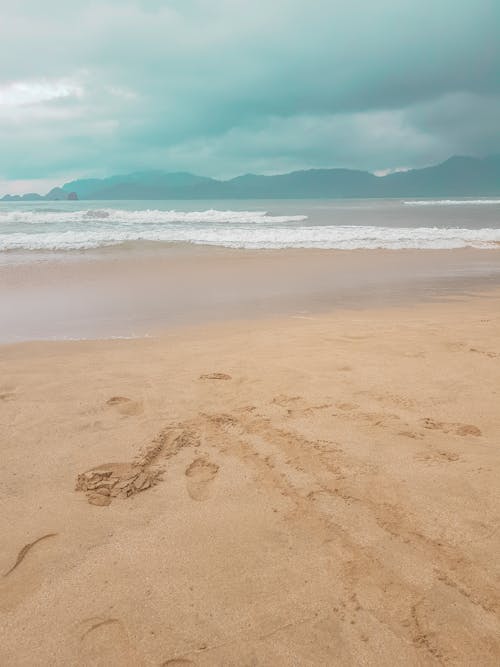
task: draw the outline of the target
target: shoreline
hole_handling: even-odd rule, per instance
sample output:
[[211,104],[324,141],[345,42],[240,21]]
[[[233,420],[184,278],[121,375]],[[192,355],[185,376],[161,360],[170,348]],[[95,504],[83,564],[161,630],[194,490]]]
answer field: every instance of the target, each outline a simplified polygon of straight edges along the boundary
[[4,314],[0,342],[6,343],[33,339],[95,338],[156,336],[167,328],[233,320],[320,313],[343,308],[363,308],[424,302],[474,291],[485,291],[500,285],[500,256],[497,250],[362,250],[346,251],[294,249],[257,251],[191,246],[176,246],[165,249],[152,248],[117,252],[108,250],[62,261],[57,259],[24,264],[0,266],[0,306]]

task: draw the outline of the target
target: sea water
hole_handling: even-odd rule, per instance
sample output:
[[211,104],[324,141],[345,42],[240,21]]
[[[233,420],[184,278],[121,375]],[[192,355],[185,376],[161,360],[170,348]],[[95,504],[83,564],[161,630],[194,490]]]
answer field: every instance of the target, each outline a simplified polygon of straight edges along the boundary
[[145,242],[159,244],[192,244],[247,249],[310,248],[328,249],[422,249],[493,248],[500,244],[500,199],[370,200],[304,200],[116,201],[0,202],[0,263],[6,252],[28,260],[33,251],[80,251]]

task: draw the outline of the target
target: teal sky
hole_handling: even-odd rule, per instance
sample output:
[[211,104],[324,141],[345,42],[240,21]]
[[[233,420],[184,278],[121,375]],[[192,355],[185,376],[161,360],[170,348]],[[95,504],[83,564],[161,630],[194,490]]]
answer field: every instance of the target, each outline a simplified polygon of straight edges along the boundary
[[227,0],[14,0],[0,0],[0,192],[38,190],[81,176],[97,176],[153,168],[223,177],[249,172],[273,173],[311,167],[341,166],[381,171],[435,163],[453,154],[483,155],[500,152],[500,0]]

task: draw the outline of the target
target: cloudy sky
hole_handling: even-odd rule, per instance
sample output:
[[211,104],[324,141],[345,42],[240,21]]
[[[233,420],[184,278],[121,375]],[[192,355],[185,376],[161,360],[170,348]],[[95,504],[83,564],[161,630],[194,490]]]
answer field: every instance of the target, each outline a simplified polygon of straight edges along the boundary
[[163,0],[0,0],[0,193],[37,190],[81,176],[98,176],[154,168],[189,171],[223,178],[247,172],[273,173],[302,168],[340,166],[380,171],[434,163],[454,154],[482,155],[500,152],[500,0]]

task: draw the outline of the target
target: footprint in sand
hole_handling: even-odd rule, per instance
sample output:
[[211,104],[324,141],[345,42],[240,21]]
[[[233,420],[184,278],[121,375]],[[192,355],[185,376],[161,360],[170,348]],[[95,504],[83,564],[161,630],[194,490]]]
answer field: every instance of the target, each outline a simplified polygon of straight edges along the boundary
[[271,403],[278,405],[282,407],[287,407],[291,404],[299,403],[303,400],[301,396],[289,396],[284,394],[280,394],[272,399]]
[[420,452],[415,455],[415,460],[421,461],[427,463],[447,463],[456,462],[460,460],[460,456],[456,453],[443,450],[438,450],[436,451],[428,451]]
[[200,501],[205,500],[209,497],[211,485],[219,470],[219,466],[203,458],[197,458],[189,465],[185,472],[187,479],[187,491],[192,499]]
[[404,430],[399,432],[398,435],[413,439],[421,439],[425,436],[423,434],[417,431],[408,430]]
[[450,433],[464,437],[469,436],[473,436],[478,437],[482,435],[481,431],[477,426],[469,424],[453,423],[442,422],[434,420],[430,418],[425,418],[420,420],[420,422],[425,429],[434,430],[439,430],[447,434]]
[[123,664],[124,665],[140,664],[140,658],[130,640],[126,629],[119,618],[92,617],[83,621],[79,624],[80,640],[80,650],[81,664],[90,664],[98,666]]
[[49,538],[56,537],[59,533],[48,533],[36,539],[32,543],[27,543],[18,553],[17,557],[13,565],[5,572],[3,576],[6,577],[10,575],[21,563],[34,546],[39,543]]
[[343,402],[336,404],[337,408],[343,411],[353,411],[359,409],[359,404],[347,402]]
[[10,401],[15,399],[16,395],[16,388],[12,385],[4,385],[0,387],[0,401],[6,401],[4,402]]
[[314,404],[310,404],[300,396],[289,396],[284,394],[280,394],[272,399],[271,404],[277,405],[285,409],[286,409],[288,416],[293,417],[301,417],[311,415],[318,411],[327,409],[333,406],[331,403]]
[[193,429],[182,425],[166,426],[152,440],[131,462],[113,462],[99,465],[79,474],[76,481],[75,490],[84,492],[90,504],[100,506],[109,506],[115,497],[128,498],[153,487],[162,480],[161,474],[165,471],[159,464],[167,461],[178,454],[181,450],[187,447],[197,448],[200,444],[200,435]]
[[472,352],[478,353],[486,356],[490,358],[496,358],[500,357],[500,353],[478,349],[470,346],[469,351]]
[[135,416],[141,414],[143,411],[143,406],[141,402],[135,401],[127,397],[121,396],[113,396],[106,401],[107,406],[116,408],[119,413],[125,416]]

